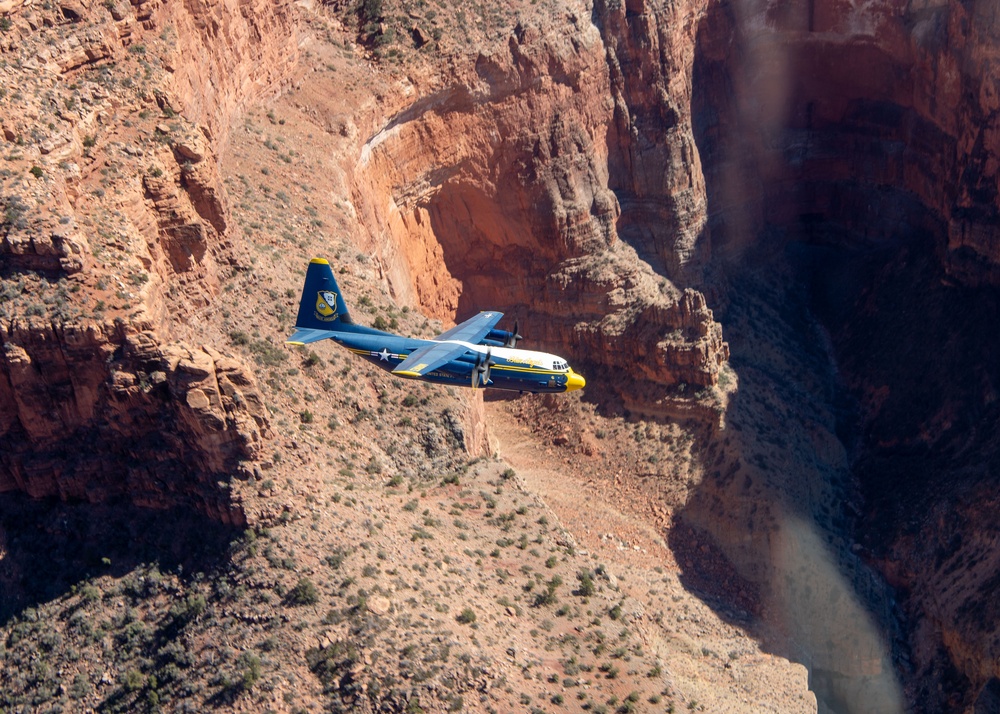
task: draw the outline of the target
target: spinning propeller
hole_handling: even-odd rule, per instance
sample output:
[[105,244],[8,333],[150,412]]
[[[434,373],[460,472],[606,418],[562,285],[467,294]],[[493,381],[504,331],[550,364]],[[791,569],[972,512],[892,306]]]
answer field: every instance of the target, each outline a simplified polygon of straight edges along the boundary
[[517,342],[523,338],[519,333],[519,324],[517,320],[515,320],[514,327],[512,331],[510,332],[505,344],[505,347],[512,348],[516,347]]
[[496,364],[491,357],[491,350],[487,349],[485,356],[480,355],[472,372],[471,381],[472,379],[472,388],[484,387],[489,384],[491,367]]

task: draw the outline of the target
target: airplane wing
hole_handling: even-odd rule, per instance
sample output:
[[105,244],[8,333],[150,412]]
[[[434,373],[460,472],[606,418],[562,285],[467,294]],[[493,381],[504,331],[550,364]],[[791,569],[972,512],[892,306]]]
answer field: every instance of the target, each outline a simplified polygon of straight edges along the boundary
[[434,342],[429,345],[419,348],[413,352],[393,370],[393,374],[409,377],[418,377],[428,374],[460,356],[465,352],[466,348],[459,344]]
[[394,374],[411,377],[419,377],[436,370],[465,353],[466,348],[461,345],[444,342],[453,340],[474,344],[478,344],[502,318],[503,312],[480,312],[479,314],[463,322],[438,336],[432,343],[413,352],[393,370]]
[[455,340],[478,344],[503,317],[503,312],[481,312],[438,336],[435,341]]

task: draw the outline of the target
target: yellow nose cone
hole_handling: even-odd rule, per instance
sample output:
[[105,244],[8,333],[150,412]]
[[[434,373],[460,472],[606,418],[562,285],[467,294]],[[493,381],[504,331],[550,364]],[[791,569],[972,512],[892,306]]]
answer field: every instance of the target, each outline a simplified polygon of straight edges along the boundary
[[584,377],[576,373],[571,370],[567,376],[566,391],[568,392],[583,388],[586,384]]

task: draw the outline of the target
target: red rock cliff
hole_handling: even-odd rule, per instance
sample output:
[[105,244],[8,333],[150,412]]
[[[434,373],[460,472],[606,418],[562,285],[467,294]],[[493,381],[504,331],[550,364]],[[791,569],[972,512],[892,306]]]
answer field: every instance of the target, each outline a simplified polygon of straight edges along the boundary
[[258,456],[267,422],[260,395],[247,371],[237,362],[208,347],[191,349],[181,344],[162,344],[156,332],[135,323],[44,324],[34,320],[0,325],[0,401],[0,491],[21,490],[34,497],[50,496],[95,502],[125,495],[138,505],[156,508],[186,503],[226,522],[243,523],[243,511],[215,481],[232,476],[247,478],[247,467],[240,464]]
[[[480,54],[472,66],[459,67],[440,89],[417,100],[388,120],[362,147],[355,171],[355,201],[375,252],[381,257],[394,290],[403,301],[415,301],[442,319],[458,319],[487,304],[527,318],[532,336],[546,346],[592,364],[625,370],[662,387],[685,383],[713,386],[728,354],[720,329],[699,292],[682,290],[652,271],[643,257],[679,272],[696,242],[704,192],[697,166],[683,163],[682,156],[694,156],[689,123],[672,135],[635,139],[627,115],[665,110],[663,106],[632,108],[616,69],[618,59],[588,15],[571,13],[557,25],[520,23],[506,42]],[[671,95],[672,64],[656,64],[647,89],[655,98]],[[631,226],[628,241],[618,239],[623,225]],[[646,225],[650,232],[639,236],[637,225]],[[607,22],[624,20],[620,11]]]
[[252,378],[240,363],[207,347],[191,347],[171,340],[171,324],[216,296],[221,273],[241,255],[241,237],[230,228],[216,157],[233,117],[247,101],[276,89],[298,58],[291,3],[211,1],[175,4],[149,0],[105,5],[5,3],[8,27],[0,37],[1,58],[0,128],[11,168],[1,177],[4,218],[0,227],[0,267],[5,281],[0,312],[0,489],[94,501],[124,494],[140,505],[162,506],[188,502],[225,521],[243,522],[242,508],[216,482],[242,473],[258,454],[268,423]]

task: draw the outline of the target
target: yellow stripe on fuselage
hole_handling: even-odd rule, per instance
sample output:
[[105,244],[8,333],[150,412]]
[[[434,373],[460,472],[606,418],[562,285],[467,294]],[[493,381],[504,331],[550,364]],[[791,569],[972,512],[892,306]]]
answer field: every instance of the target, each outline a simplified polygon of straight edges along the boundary
[[[495,365],[490,369],[494,370],[507,371],[538,375],[553,376],[565,375],[569,372],[564,372],[549,370],[542,368],[523,367],[512,365]],[[394,374],[407,377],[421,377],[425,376],[418,371],[427,365],[418,365],[415,370],[409,371],[399,371],[393,372]],[[350,351],[356,354],[367,356],[371,356],[371,350],[352,348],[346,348]]]
[[497,370],[524,372],[534,374],[541,374],[554,376],[567,373],[563,372],[560,372],[538,368],[533,368],[519,367],[507,365],[495,365],[490,369]]

